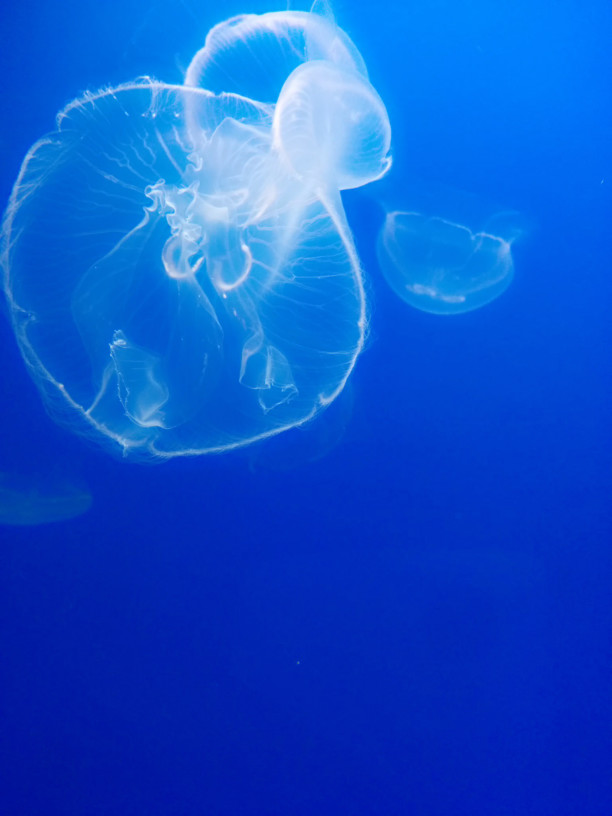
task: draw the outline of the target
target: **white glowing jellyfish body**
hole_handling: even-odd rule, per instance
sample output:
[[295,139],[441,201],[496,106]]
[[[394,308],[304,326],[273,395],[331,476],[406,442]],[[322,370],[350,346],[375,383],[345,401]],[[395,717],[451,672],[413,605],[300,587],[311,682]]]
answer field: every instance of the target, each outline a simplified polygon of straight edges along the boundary
[[[96,431],[126,455],[158,457],[225,451],[305,423],[340,393],[362,348],[366,326],[366,308],[361,271],[338,191],[379,177],[387,169],[390,133],[383,104],[366,78],[356,48],[328,21],[304,14],[298,18],[304,49],[278,89],[282,105],[258,98],[254,72],[240,73],[243,36],[210,57],[210,42],[218,42],[224,24],[215,28],[188,72],[185,87],[153,82],[128,84],[74,101],[59,115],[56,132],[36,143],[26,156],[4,218],[2,255],[6,292],[19,345],[34,378],[53,408],[81,432]],[[231,65],[251,83],[246,94],[216,93],[194,86],[219,73],[233,75]],[[333,108],[323,98],[326,73],[331,78],[337,102]],[[274,27],[264,50],[282,72],[276,53]],[[300,60],[340,53],[338,60],[313,60],[311,70],[300,69]],[[290,24],[283,13],[252,19]],[[333,111],[338,140],[329,137],[328,119]],[[226,25],[226,33],[237,34],[240,24]],[[344,93],[351,104],[339,105]]]
[[208,34],[204,45],[193,57],[185,75],[185,85],[204,88],[215,93],[228,92],[258,100],[265,104],[275,104],[289,75],[302,64],[314,60],[324,60],[346,70],[354,72],[367,79],[367,70],[360,53],[346,34],[328,18],[319,14],[295,11],[282,11],[258,15],[250,14],[233,17],[214,26]]
[[431,217],[415,212],[392,211],[388,213],[378,239],[378,259],[383,274],[390,286],[404,301],[420,310],[436,314],[458,314],[480,308],[500,296],[512,281],[514,266],[512,254],[512,239],[506,239],[488,230],[472,231],[466,226],[438,217]]

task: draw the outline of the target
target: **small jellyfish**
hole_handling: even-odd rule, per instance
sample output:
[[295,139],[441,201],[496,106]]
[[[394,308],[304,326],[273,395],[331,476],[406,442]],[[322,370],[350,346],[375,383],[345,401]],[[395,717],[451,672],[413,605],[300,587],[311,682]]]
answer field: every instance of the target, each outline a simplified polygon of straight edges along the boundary
[[512,281],[514,266],[512,248],[515,233],[496,228],[496,219],[492,220],[491,227],[475,231],[464,225],[441,217],[425,215],[419,212],[392,211],[387,214],[378,238],[377,255],[383,275],[396,294],[409,304],[423,311],[441,315],[458,314],[480,308],[500,296]]
[[0,525],[19,526],[33,526],[69,520],[85,513],[91,508],[92,496],[87,488],[65,479],[52,479],[39,475],[26,475],[18,473],[0,472]]
[[391,163],[389,153],[391,137],[390,125],[383,102],[366,78],[359,74],[323,60],[305,62],[293,71],[283,86],[276,105],[272,130],[275,147],[295,173],[304,183],[318,190],[329,188],[340,190],[356,188],[377,180],[387,173]]

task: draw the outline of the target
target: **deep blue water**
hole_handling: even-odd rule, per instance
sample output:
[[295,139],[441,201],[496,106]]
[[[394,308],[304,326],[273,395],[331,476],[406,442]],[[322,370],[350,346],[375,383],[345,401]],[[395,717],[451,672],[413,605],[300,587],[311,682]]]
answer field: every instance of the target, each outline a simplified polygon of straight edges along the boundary
[[[58,524],[0,528],[0,812],[9,816],[123,814],[262,816],[417,814],[421,816],[610,816],[612,812],[612,613],[610,280],[612,12],[607,2],[397,2],[335,4],[337,21],[359,45],[394,126],[392,195],[410,197],[415,189],[459,188],[521,213],[526,232],[515,248],[516,279],[497,301],[464,316],[438,317],[410,309],[389,290],[379,273],[373,246],[382,217],[375,190],[354,191],[344,201],[369,282],[371,339],[354,372],[340,442],[323,458],[289,467],[294,448],[280,444],[271,460],[245,455],[189,459],[150,467],[118,461],[51,422],[23,366],[7,320],[2,322],[1,471],[73,474],[94,496],[89,513]],[[52,126],[55,112],[80,92],[147,74],[175,82],[210,25],[236,12],[272,10],[261,4],[126,1],[92,5],[68,1],[10,3],[0,10],[2,92],[0,193],[6,201],[25,151]]]

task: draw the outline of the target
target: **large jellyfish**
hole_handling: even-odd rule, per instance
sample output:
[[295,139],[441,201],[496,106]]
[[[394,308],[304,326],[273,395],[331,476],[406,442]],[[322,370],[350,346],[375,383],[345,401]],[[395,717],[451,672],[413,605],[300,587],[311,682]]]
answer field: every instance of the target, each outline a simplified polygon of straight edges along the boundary
[[54,413],[83,433],[91,432],[125,455],[146,458],[217,452],[240,447],[307,422],[340,394],[363,346],[367,320],[362,274],[339,192],[380,178],[389,166],[390,128],[384,105],[370,83],[358,50],[331,20],[309,13],[282,12],[234,18],[214,28],[191,64],[182,87],[149,80],[89,94],[71,103],[58,115],[56,131],[33,145],[23,163],[4,218],[2,255],[6,293],[19,346],[33,376]]

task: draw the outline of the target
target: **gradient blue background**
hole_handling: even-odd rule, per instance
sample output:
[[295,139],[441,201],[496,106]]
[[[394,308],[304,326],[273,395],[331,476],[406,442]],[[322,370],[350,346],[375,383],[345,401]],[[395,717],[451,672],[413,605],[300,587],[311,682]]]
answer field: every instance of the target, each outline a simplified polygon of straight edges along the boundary
[[[157,816],[396,816],[610,816],[612,812],[612,613],[610,280],[612,9],[606,1],[345,2],[334,5],[338,21],[359,45],[393,121],[396,193],[430,183],[466,190],[522,212],[528,233],[515,245],[516,279],[501,299],[479,311],[451,319],[425,315],[398,301],[380,277],[372,248],[382,215],[373,191],[348,196],[346,205],[368,276],[372,307],[372,339],[353,376],[353,415],[340,444],[323,459],[283,473],[236,456],[180,461],[152,468],[118,462],[51,423],[24,369],[6,320],[1,322],[0,471],[72,472],[89,485],[95,501],[89,514],[62,524],[0,530],[0,813],[7,816]],[[74,0],[7,1],[0,10],[1,150],[0,193],[6,198],[28,145],[52,127],[55,111],[80,92],[148,73],[174,82],[212,23],[237,12],[272,10],[261,4],[114,0],[93,5]]]

